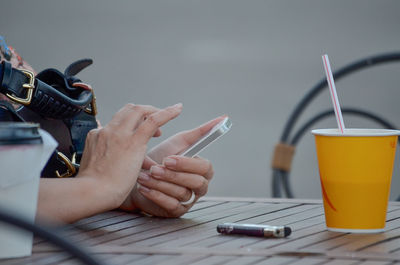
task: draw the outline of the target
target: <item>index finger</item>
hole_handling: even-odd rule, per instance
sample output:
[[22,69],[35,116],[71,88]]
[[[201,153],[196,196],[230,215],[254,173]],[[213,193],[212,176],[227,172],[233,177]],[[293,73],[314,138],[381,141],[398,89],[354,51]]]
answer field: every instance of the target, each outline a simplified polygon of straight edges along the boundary
[[227,117],[227,115],[223,115],[208,122],[194,129],[183,132],[181,135],[183,139],[187,145],[191,145],[197,141],[200,137],[204,135],[208,132],[216,125],[225,118]]
[[182,104],[178,102],[178,104],[171,106],[156,112],[148,116],[146,120],[140,124],[136,131],[135,136],[145,143],[147,143],[149,140],[156,132],[160,127],[180,114],[182,110]]
[[[123,128],[125,131],[130,132],[134,131],[139,125],[143,121],[147,118],[147,116],[160,110],[160,109],[150,105],[137,105],[130,103],[128,103],[115,114],[111,120],[108,125],[114,127]],[[161,131],[157,130],[153,136],[157,137],[161,135]]]

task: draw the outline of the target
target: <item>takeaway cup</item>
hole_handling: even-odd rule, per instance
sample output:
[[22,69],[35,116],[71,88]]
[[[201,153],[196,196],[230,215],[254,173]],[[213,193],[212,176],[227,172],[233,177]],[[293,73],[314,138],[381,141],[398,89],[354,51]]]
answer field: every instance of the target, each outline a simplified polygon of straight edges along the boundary
[[328,230],[338,232],[371,233],[382,232],[385,226],[387,207],[389,197],[391,180],[398,136],[400,131],[381,129],[346,129],[344,135],[337,129],[320,129],[311,131],[315,137],[316,147],[326,224]]
[[[18,122],[0,122],[0,210],[22,218],[33,223],[36,212],[40,173],[57,144],[55,140],[47,133],[39,128],[38,124],[33,124]],[[31,255],[32,247],[32,233],[20,229],[0,221],[0,258],[9,258],[27,256]]]

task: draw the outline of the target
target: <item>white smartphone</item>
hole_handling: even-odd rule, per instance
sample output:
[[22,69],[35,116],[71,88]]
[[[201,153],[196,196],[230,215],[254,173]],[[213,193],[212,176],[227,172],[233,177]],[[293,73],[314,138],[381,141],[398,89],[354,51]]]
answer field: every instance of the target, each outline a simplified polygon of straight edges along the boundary
[[200,138],[200,139],[190,146],[184,151],[179,154],[180,155],[188,157],[193,157],[200,153],[201,151],[209,145],[227,132],[229,131],[232,126],[232,123],[228,116],[226,118],[212,128],[207,134]]

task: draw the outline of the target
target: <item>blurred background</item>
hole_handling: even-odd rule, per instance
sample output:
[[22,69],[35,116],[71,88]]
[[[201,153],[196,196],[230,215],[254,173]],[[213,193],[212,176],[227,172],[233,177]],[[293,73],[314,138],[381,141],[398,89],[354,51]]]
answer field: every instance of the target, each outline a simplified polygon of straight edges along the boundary
[[[80,58],[94,58],[94,65],[82,72],[78,77],[95,87],[99,111],[98,117],[103,124],[107,123],[115,112],[128,102],[164,107],[180,102],[184,104],[183,113],[175,120],[163,127],[163,137],[151,141],[151,147],[177,132],[195,127],[219,115],[229,114],[234,124],[231,131],[201,154],[212,161],[216,172],[209,189],[209,196],[271,197],[271,159],[274,146],[278,141],[287,118],[301,97],[324,76],[321,55],[327,52],[334,70],[362,57],[392,51],[400,51],[400,2],[392,0],[335,0],[303,0],[297,1],[279,0],[186,0],[108,1],[50,0],[28,1],[0,0],[0,33],[37,71],[52,67],[63,71],[68,64]],[[398,103],[400,96],[400,64],[385,64],[349,76],[336,84],[342,107],[358,107],[372,111],[400,126],[400,107]],[[297,147],[292,167],[291,182],[296,198],[321,198],[313,136],[308,133]],[[305,111],[298,125],[320,111],[332,107],[327,88]],[[391,200],[400,194],[400,163],[398,154],[393,175]],[[363,119],[344,116],[346,127],[379,127],[373,123]],[[337,127],[333,117],[317,124],[313,128]]]

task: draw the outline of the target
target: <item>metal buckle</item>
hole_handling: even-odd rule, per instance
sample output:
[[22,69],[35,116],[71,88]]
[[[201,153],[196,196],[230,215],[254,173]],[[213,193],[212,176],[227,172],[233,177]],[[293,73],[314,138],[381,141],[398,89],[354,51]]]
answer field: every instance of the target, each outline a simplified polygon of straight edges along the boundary
[[61,152],[57,152],[58,157],[59,157],[66,166],[67,167],[67,171],[65,173],[61,174],[60,174],[58,170],[55,171],[56,176],[59,178],[63,178],[70,177],[76,174],[76,169],[74,165],[76,154],[76,153],[73,154],[72,161],[68,159],[69,158],[62,153]]
[[17,103],[24,105],[28,105],[31,103],[33,92],[34,87],[35,89],[34,83],[35,79],[34,78],[34,73],[28,70],[22,69],[18,70],[20,71],[24,74],[29,78],[29,83],[26,83],[22,85],[22,87],[27,89],[27,91],[26,98],[20,98],[15,96],[8,93],[6,93],[6,96],[10,99]]
[[97,109],[96,99],[93,89],[91,89],[92,96],[92,100],[90,104],[90,108],[88,107],[87,106],[84,110],[85,112],[94,116],[96,116],[98,112]]

